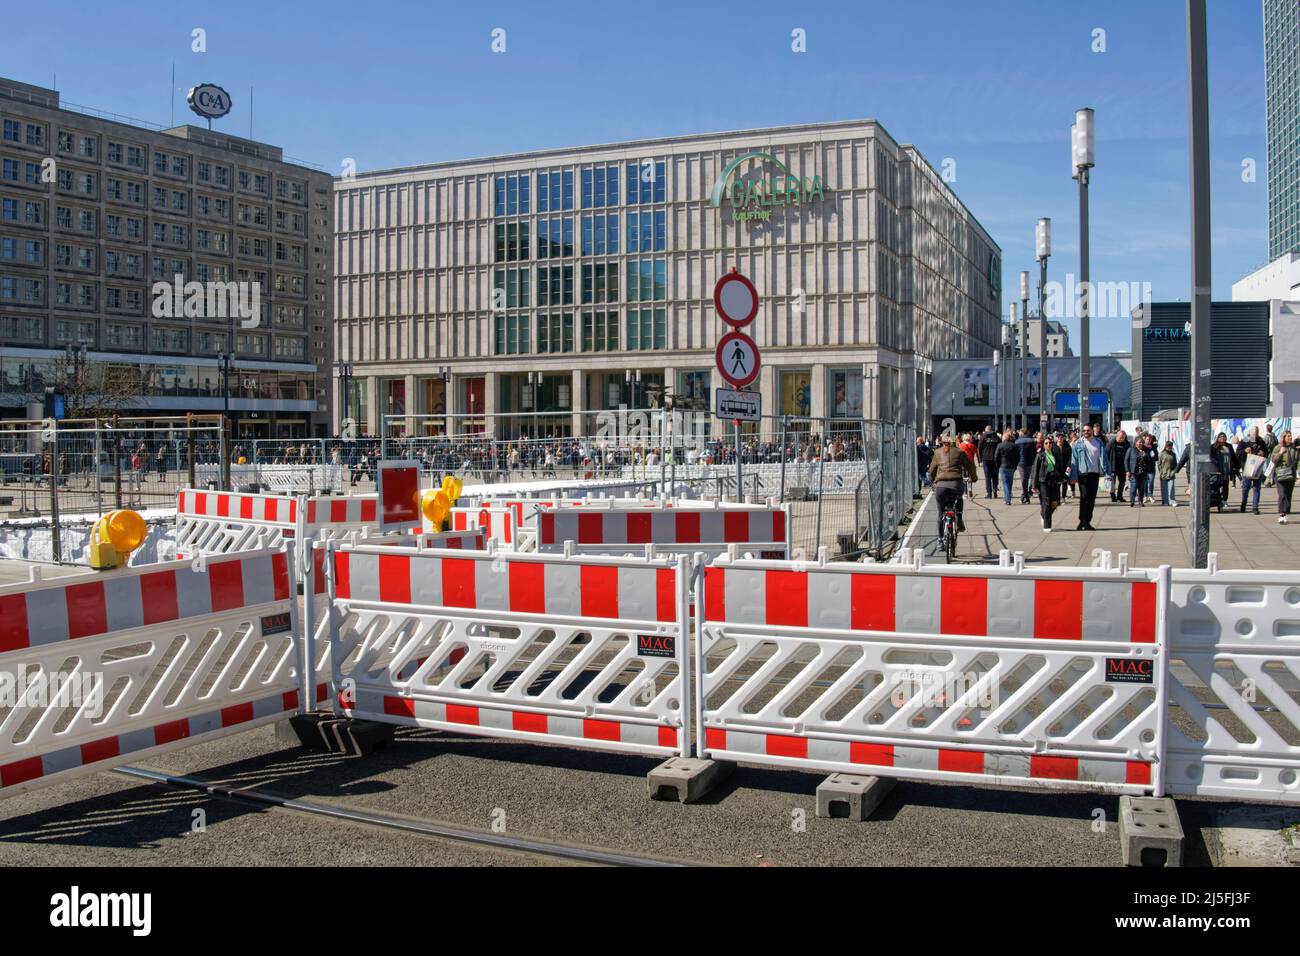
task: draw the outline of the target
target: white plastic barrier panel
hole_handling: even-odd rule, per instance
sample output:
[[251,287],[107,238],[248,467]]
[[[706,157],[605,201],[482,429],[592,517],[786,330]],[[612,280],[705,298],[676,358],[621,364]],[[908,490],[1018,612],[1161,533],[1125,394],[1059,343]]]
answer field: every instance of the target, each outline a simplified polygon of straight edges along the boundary
[[1236,800],[1300,804],[1300,573],[1277,571],[1235,571],[1174,569],[1169,610],[1170,678],[1168,721],[1168,788],[1172,794],[1200,795]]
[[189,562],[173,562],[0,588],[0,691],[0,795],[10,794],[255,727],[299,710],[296,613],[291,598],[289,556],[279,549],[199,560],[201,571]]
[[278,546],[287,534],[291,536],[297,522],[298,500],[279,496],[182,489],[177,495],[176,530],[177,555],[179,559],[191,558],[201,554],[214,555],[225,554]]
[[[464,532],[477,529],[483,531],[489,539],[513,549],[518,543],[518,529],[519,523],[515,509],[503,506],[478,506],[463,508],[452,508],[448,514],[448,530]],[[422,526],[426,532],[431,531],[433,525],[425,518]]]
[[713,508],[648,506],[642,509],[607,508],[559,509],[538,514],[537,551],[547,553],[562,552],[566,542],[572,542],[577,553],[634,553],[649,544],[662,551],[721,553],[732,544],[766,558],[788,557],[789,514],[785,506],[733,505]]
[[703,756],[792,768],[994,785],[1078,788],[1137,794],[1160,793],[1163,691],[1163,595],[1168,573],[1111,570],[1027,571],[1010,566],[965,568],[746,561],[723,559],[706,568],[697,588],[697,709]]
[[688,625],[689,578],[686,557],[656,559],[568,558],[503,552],[463,555],[448,551],[334,545],[331,562],[331,638],[341,705],[354,716],[394,723],[615,751],[660,755],[687,754],[690,740]]

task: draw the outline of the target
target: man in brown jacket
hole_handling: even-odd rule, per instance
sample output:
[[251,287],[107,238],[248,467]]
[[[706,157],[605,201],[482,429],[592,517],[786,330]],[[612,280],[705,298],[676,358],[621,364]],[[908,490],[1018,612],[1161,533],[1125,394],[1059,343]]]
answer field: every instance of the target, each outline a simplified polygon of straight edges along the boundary
[[965,480],[976,481],[978,477],[973,460],[955,444],[953,436],[945,433],[942,438],[942,444],[929,465],[929,475],[934,486],[938,515],[938,533],[942,534],[943,513],[950,508],[956,512],[958,531],[965,531],[963,515],[963,493],[965,489]]

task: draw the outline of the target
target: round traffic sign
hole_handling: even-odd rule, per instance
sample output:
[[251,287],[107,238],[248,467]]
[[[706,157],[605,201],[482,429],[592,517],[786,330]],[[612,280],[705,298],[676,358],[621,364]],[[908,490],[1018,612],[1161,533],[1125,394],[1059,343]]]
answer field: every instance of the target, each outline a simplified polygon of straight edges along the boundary
[[714,286],[714,304],[720,318],[734,328],[740,328],[750,323],[755,317],[760,302],[756,289],[749,279],[734,270],[723,275]]
[[758,347],[752,339],[742,332],[733,330],[720,338],[715,353],[715,362],[723,378],[735,388],[745,388],[758,377],[760,360]]

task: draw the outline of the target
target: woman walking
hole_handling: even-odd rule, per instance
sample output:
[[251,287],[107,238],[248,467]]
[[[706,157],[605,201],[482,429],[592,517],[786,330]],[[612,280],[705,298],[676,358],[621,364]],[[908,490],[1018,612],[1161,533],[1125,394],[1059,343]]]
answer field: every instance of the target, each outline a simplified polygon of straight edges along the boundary
[[1157,471],[1160,482],[1161,502],[1162,506],[1168,506],[1172,503],[1177,504],[1174,500],[1174,481],[1179,466],[1172,441],[1166,441],[1157,463]]
[[1300,467],[1300,447],[1295,445],[1291,430],[1283,432],[1277,446],[1273,449],[1270,459],[1274,467],[1273,476],[1276,482],[1279,516],[1278,523],[1286,525],[1291,508],[1292,496],[1297,478],[1297,472]]
[[1054,447],[1050,441],[1043,441],[1041,437],[1036,442],[1036,452],[1034,460],[1032,480],[1039,494],[1041,524],[1044,531],[1049,533],[1052,529],[1052,514],[1061,502],[1061,488],[1064,478],[1067,456],[1063,454],[1059,446]]

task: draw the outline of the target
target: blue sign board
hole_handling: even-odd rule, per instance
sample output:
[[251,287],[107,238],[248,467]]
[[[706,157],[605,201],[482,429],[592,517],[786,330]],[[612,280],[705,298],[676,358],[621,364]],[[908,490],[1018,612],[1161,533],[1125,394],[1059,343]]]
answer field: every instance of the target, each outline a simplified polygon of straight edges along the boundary
[[[1079,395],[1077,389],[1070,391],[1060,391],[1055,394],[1055,411],[1059,413],[1079,413]],[[1090,412],[1105,411],[1109,406],[1109,394],[1105,391],[1092,390],[1090,394]]]

